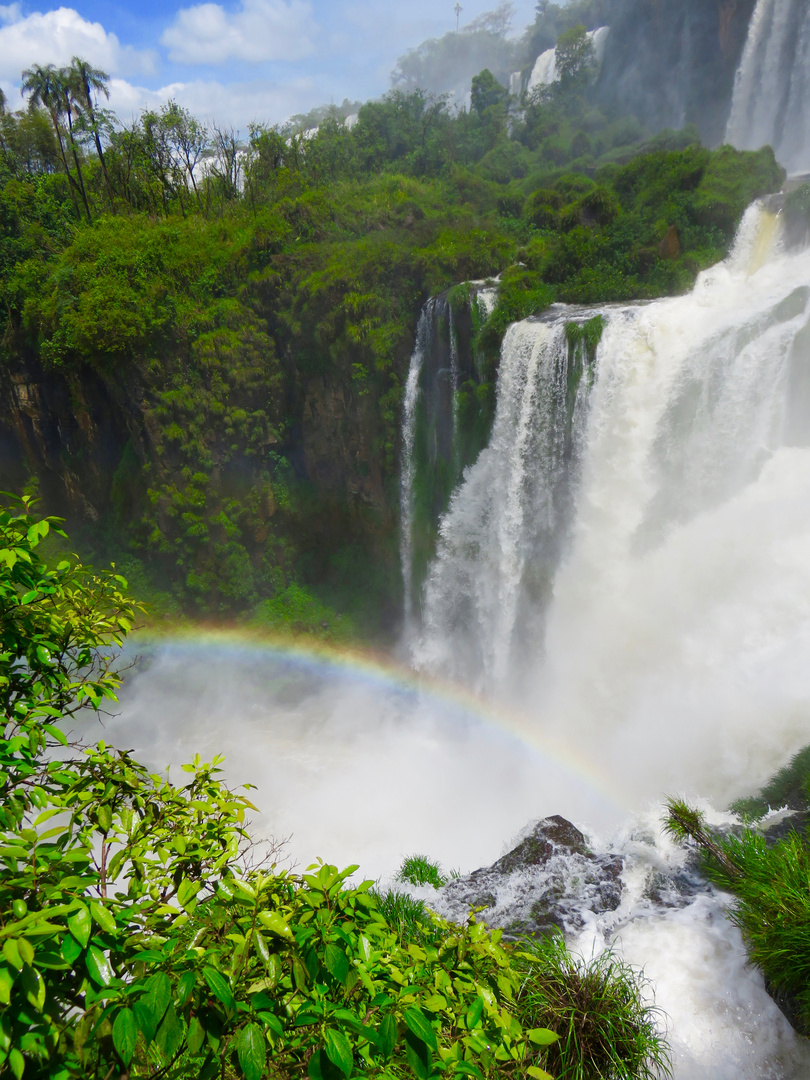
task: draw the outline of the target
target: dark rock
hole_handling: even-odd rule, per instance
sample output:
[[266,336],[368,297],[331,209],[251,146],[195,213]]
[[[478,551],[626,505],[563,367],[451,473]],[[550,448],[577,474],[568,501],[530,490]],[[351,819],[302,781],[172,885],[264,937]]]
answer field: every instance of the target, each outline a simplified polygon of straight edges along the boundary
[[602,913],[616,910],[621,901],[623,860],[614,854],[596,855],[589,848],[584,834],[563,817],[553,816],[537,822],[515,848],[492,865],[450,882],[438,894],[434,905],[446,918],[462,923],[472,911],[479,911],[478,917],[490,926],[502,928],[506,939],[542,936],[559,931],[574,932],[583,926],[585,912]]
[[539,821],[530,834],[514,849],[495,863],[491,869],[501,873],[510,873],[516,870],[532,866],[544,865],[556,850],[585,855],[589,854],[584,835],[571,823],[560,816],[556,815]]
[[673,260],[679,257],[681,250],[680,234],[676,226],[670,225],[664,237],[658,246],[658,253],[660,258],[666,260]]

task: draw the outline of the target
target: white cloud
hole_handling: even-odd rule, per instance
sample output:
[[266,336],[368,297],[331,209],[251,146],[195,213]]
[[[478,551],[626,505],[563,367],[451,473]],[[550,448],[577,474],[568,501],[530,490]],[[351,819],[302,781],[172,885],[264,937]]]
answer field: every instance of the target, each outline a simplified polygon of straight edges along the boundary
[[222,64],[232,59],[254,63],[278,60],[298,60],[313,53],[313,44],[310,35],[315,29],[311,4],[306,0],[242,0],[236,11],[228,11],[218,3],[203,3],[179,10],[173,24],[162,34],[161,43],[167,47],[171,61],[187,64]]
[[205,123],[215,122],[221,126],[232,126],[246,136],[248,125],[252,122],[275,124],[286,120],[294,113],[305,111],[322,101],[321,91],[312,78],[302,77],[283,84],[260,80],[227,84],[204,80],[171,83],[154,90],[140,87],[121,79],[112,79],[110,104],[122,122],[127,123],[145,108],[158,108],[170,99],[174,99]]
[[136,72],[150,73],[154,68],[154,54],[121,45],[115,34],[107,33],[101,23],[85,21],[74,9],[64,7],[45,13],[35,12],[23,17],[19,3],[4,7],[0,6],[0,80],[18,80],[22,70],[34,64],[67,64],[75,54],[109,72],[125,73]]

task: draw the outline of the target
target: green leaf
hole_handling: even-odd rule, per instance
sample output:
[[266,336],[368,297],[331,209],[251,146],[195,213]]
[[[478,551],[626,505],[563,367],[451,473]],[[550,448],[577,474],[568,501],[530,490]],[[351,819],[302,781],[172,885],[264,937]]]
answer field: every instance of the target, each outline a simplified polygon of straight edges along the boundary
[[549,1029],[541,1028],[527,1030],[524,1034],[534,1043],[541,1046],[549,1046],[559,1041],[560,1036]]
[[87,907],[81,906],[73,915],[68,918],[68,928],[70,932],[82,948],[86,947],[90,938],[92,926],[92,922],[90,912]]
[[484,999],[479,995],[474,1001],[467,1012],[466,1017],[466,1025],[469,1030],[473,1029],[480,1023],[484,1008]]
[[41,1013],[45,1004],[46,990],[45,982],[39,971],[35,968],[26,965],[21,974],[21,982],[28,1002]]
[[274,911],[261,911],[259,914],[259,919],[264,926],[273,933],[288,940],[292,940],[293,936],[292,931],[280,914]]
[[432,1060],[429,1048],[422,1039],[418,1038],[410,1029],[405,1035],[406,1057],[409,1065],[419,1080],[429,1080],[432,1070]]
[[[147,981],[145,993],[140,1000],[138,1004],[145,1013],[145,1028],[141,1024],[141,1029],[149,1042],[154,1038],[156,1030],[170,1003],[172,994],[171,982],[168,975],[163,972],[156,972]],[[135,1011],[140,1023],[141,1015],[136,1004]]]
[[17,1080],[21,1080],[25,1069],[25,1061],[23,1056],[17,1048],[12,1048],[9,1054],[8,1061],[13,1074]]
[[383,1020],[377,1028],[377,1044],[381,1052],[386,1059],[390,1057],[396,1044],[398,1035],[398,1028],[395,1016],[389,1013]]
[[65,961],[72,966],[82,951],[82,947],[74,937],[66,935],[63,939],[60,946],[60,952]]
[[10,1002],[10,996],[14,981],[14,977],[9,967],[5,966],[0,968],[0,1005],[8,1005]]
[[25,938],[20,938],[16,941],[19,954],[24,963],[31,966],[34,962],[35,954],[32,944]]
[[96,901],[92,901],[89,906],[91,914],[93,918],[102,930],[108,933],[114,933],[116,929],[116,923],[113,914],[103,905]]
[[180,884],[177,894],[178,903],[186,910],[193,911],[196,907],[196,902],[195,898],[201,887],[201,883],[191,881],[184,879]]
[[167,1062],[173,1058],[182,1045],[184,1037],[184,1026],[175,1009],[173,1004],[169,1004],[154,1041],[163,1058]]
[[329,1028],[324,1034],[325,1051],[330,1061],[342,1071],[347,1078],[351,1075],[353,1064],[353,1054],[351,1045],[347,1037],[341,1032]]
[[405,1022],[410,1030],[429,1047],[434,1051],[438,1051],[438,1043],[435,1031],[420,1009],[413,1007],[405,1010],[404,1015]]
[[109,960],[97,946],[91,945],[88,949],[85,963],[90,976],[95,982],[104,987],[109,986],[112,981],[114,976]]
[[345,953],[339,946],[330,943],[326,945],[324,960],[325,967],[338,983],[344,985],[349,972],[349,962]]
[[252,1023],[241,1030],[237,1039],[237,1052],[239,1062],[246,1080],[261,1080],[265,1068],[267,1057],[266,1045],[262,1029],[258,1024]]
[[200,1051],[203,1045],[205,1038],[205,1030],[196,1016],[191,1019],[188,1030],[187,1043],[189,1052],[192,1056],[196,1056]]
[[135,1016],[131,1009],[125,1007],[117,1015],[113,1024],[112,1033],[114,1047],[121,1058],[125,1066],[128,1066],[134,1054],[137,1042],[137,1026]]
[[227,1008],[231,1009],[235,1008],[235,1003],[232,992],[227,981],[222,974],[212,967],[205,967],[203,970],[203,975],[213,995]]
[[453,1063],[453,1070],[455,1074],[460,1074],[474,1077],[478,1080],[484,1080],[483,1074],[479,1068],[465,1061],[458,1061]]
[[7,938],[3,944],[3,956],[10,965],[18,971],[22,969],[24,963],[20,954],[17,941],[11,938]]
[[178,982],[177,991],[177,1003],[180,1008],[184,1007],[192,994],[196,981],[196,975],[194,971],[187,971],[181,977]]
[[527,1074],[533,1078],[533,1080],[555,1080],[551,1075],[540,1068],[535,1066],[528,1066],[526,1069]]

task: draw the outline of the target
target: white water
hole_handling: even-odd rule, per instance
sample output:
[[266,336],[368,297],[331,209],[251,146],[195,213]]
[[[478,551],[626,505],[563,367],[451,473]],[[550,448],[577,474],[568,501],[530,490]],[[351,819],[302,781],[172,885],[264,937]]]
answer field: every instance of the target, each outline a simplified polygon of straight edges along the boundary
[[736,77],[731,111],[725,141],[741,149],[756,149],[767,144],[774,148],[778,160],[793,173],[810,170],[810,9],[805,0],[758,0],[752,19],[744,52]]
[[[552,48],[540,54],[534,64],[527,86],[527,94],[531,94],[535,90],[552,84],[559,79],[556,63],[556,49]],[[606,41],[610,27],[604,26],[592,31],[589,31],[587,35],[594,47],[594,54],[597,63],[601,63],[604,56]]]
[[417,329],[416,342],[408,373],[403,404],[401,473],[400,478],[400,563],[402,568],[405,624],[410,625],[412,618],[412,562],[415,464],[414,459],[414,449],[416,426],[416,411],[419,395],[419,385],[426,348],[431,332],[433,305],[427,304],[421,315]]
[[692,295],[653,303],[607,309],[592,392],[580,383],[568,454],[561,445],[559,388],[554,380],[564,351],[564,313],[551,323],[532,321],[512,326],[504,342],[496,419],[490,446],[468,472],[440,527],[440,546],[424,594],[424,632],[414,654],[419,666],[473,683],[498,699],[518,700],[541,729],[586,747],[636,800],[685,785],[723,803],[763,782],[810,735],[810,671],[803,659],[810,644],[810,451],[801,443],[810,415],[796,415],[802,377],[810,363],[810,253],[780,254],[774,218],[755,208],[748,212],[731,259],[702,275]]

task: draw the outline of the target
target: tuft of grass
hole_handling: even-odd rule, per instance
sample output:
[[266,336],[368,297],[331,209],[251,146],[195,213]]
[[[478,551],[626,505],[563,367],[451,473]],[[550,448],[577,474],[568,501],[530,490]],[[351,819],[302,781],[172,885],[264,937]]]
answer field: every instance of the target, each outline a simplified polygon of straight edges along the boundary
[[589,962],[569,954],[561,935],[523,942],[518,961],[523,965],[525,976],[516,1004],[518,1017],[525,1028],[547,1027],[559,1036],[559,1041],[546,1049],[543,1066],[558,1080],[655,1080],[671,1076],[670,1053],[663,1028],[663,1013],[648,1002],[645,977],[609,950]]
[[390,926],[398,935],[400,941],[403,945],[414,944],[425,946],[437,947],[447,932],[422,901],[415,899],[406,893],[392,890],[382,893],[372,890],[381,912]]
[[414,854],[405,858],[396,876],[396,880],[416,886],[429,885],[439,889],[446,884],[449,880],[438,863],[434,862],[424,855],[420,854]]

